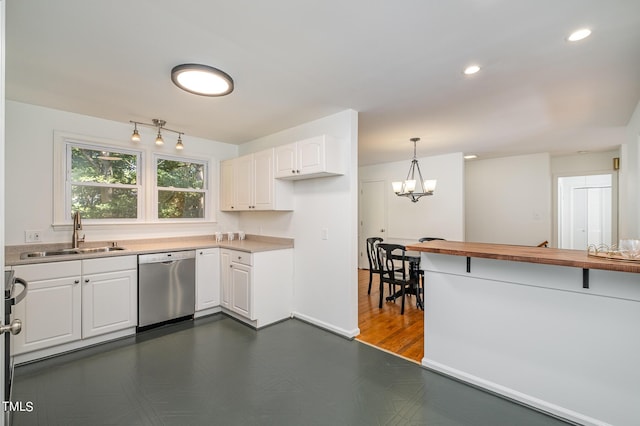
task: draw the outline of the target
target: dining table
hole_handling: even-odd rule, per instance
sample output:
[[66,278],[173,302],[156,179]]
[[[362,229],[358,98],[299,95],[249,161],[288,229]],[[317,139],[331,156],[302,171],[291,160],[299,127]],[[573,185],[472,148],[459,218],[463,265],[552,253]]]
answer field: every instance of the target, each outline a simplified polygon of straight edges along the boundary
[[[420,276],[421,278],[420,262],[421,256],[419,251],[405,251],[404,256],[405,261],[407,261],[409,265],[409,277],[413,285],[404,293],[416,295],[417,305],[420,309],[424,310],[424,306],[421,297]],[[386,297],[386,301],[395,301],[397,298],[402,296],[402,290],[398,290],[393,294]],[[401,261],[403,257],[402,255],[394,255],[393,258]]]

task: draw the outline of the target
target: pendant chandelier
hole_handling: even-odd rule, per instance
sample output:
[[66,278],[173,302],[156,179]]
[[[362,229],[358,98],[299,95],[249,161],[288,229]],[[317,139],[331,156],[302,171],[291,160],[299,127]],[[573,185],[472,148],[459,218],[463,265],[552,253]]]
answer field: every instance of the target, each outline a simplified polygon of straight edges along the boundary
[[146,123],[134,121],[129,122],[134,124],[134,129],[131,138],[132,142],[141,142],[141,137],[136,126],[140,125],[157,129],[157,135],[155,140],[155,144],[159,146],[164,145],[164,140],[162,136],[162,131],[175,133],[179,135],[175,146],[176,150],[183,150],[184,146],[181,137],[184,133],[164,127],[166,123],[166,120],[156,119],[152,119],[152,123]]
[[[414,144],[414,155],[406,179],[403,181],[398,181],[392,182],[393,191],[399,196],[408,197],[411,201],[415,203],[423,196],[428,196],[433,195],[437,181],[435,180],[425,180],[423,179],[416,155],[416,144],[421,138],[412,138],[410,139]],[[416,191],[416,185],[419,182],[420,191]]]

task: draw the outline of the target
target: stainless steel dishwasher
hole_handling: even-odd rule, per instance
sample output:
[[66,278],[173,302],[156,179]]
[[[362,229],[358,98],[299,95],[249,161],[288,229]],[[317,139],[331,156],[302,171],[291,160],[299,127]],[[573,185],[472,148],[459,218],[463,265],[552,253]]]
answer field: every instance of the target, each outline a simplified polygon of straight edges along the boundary
[[181,251],[177,252],[157,253],[138,256],[138,329],[169,321],[193,316],[195,309],[195,251]]

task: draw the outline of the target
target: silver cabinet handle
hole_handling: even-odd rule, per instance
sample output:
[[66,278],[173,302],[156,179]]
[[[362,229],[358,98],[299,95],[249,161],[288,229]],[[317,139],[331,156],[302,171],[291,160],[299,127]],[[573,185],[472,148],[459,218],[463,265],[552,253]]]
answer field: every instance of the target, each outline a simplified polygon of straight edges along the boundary
[[21,332],[22,327],[22,323],[19,319],[15,319],[9,324],[0,326],[0,334],[4,334],[5,332],[9,332],[13,335],[15,335]]

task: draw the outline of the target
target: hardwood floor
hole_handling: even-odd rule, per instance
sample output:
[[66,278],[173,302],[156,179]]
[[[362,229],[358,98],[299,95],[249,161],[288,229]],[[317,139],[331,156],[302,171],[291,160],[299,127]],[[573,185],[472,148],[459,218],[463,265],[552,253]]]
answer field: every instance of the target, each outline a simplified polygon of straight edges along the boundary
[[[424,352],[424,311],[416,307],[415,297],[411,296],[406,299],[404,316],[400,314],[401,303],[398,299],[396,303],[384,301],[382,309],[379,308],[379,279],[374,275],[371,294],[367,294],[369,278],[369,270],[358,270],[358,322],[361,334],[355,339],[397,354],[413,361],[420,363]],[[388,287],[384,291],[386,298],[388,291]]]

